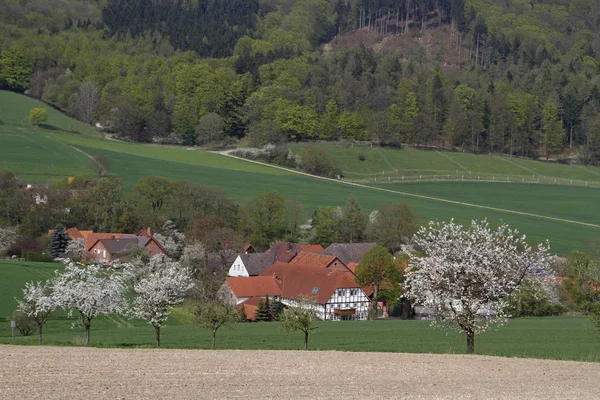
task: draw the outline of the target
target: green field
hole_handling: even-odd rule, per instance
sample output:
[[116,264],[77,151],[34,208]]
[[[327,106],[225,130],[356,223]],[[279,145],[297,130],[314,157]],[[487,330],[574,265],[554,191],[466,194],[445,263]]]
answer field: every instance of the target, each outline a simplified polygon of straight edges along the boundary
[[[372,186],[379,186],[392,192],[322,180],[203,151],[110,141],[96,134],[94,130],[47,107],[50,115],[48,123],[66,131],[34,127],[27,124],[28,109],[42,104],[32,99],[0,90],[0,118],[5,122],[0,127],[0,168],[11,168],[26,183],[62,179],[75,175],[93,176],[88,155],[104,154],[110,161],[109,171],[121,177],[127,192],[143,177],[153,175],[189,181],[216,188],[224,188],[234,200],[242,201],[253,195],[269,189],[277,190],[287,198],[301,200],[308,212],[320,206],[342,205],[351,194],[355,195],[363,208],[369,212],[383,203],[408,202],[423,222],[433,219],[446,220],[453,218],[464,223],[473,218],[487,218],[494,224],[504,221],[518,228],[533,241],[550,240],[553,251],[564,254],[574,249],[582,249],[600,237],[600,228],[544,218],[555,218],[599,225],[600,217],[597,207],[600,189],[589,187],[512,183],[458,182],[413,182],[381,184],[381,180],[368,182]],[[594,169],[515,159],[506,161],[499,158],[462,153],[439,154],[425,151],[358,148],[326,145],[331,151],[335,151],[343,170],[375,171],[388,162],[396,168],[401,163],[415,170],[444,170],[454,165],[447,157],[458,158],[459,162],[473,170],[477,167],[489,174],[502,171],[518,173],[520,169],[510,163],[524,163],[527,168],[550,174],[552,169],[559,178],[573,172],[578,174],[576,180],[587,176],[600,180],[600,173]],[[357,157],[358,152],[366,153],[366,161],[360,162]],[[516,214],[509,211],[532,213],[534,217]],[[428,199],[411,196],[411,194],[433,197]],[[444,199],[468,204],[447,203]],[[476,206],[491,207],[502,210],[492,210]]]
[[[523,159],[515,157],[480,155],[469,153],[429,151],[406,149],[401,150],[373,147],[360,147],[347,145],[319,144],[319,147],[324,149],[334,158],[346,178],[356,181],[372,182],[390,179],[419,179],[420,175],[424,179],[454,179],[491,180],[517,182],[531,182],[550,183],[574,184],[583,186],[587,185],[600,186],[600,168],[560,164],[556,163]],[[306,144],[294,144],[291,148],[299,153]],[[364,161],[359,161],[359,154],[365,157]]]
[[[591,334],[589,321],[583,317],[548,317],[544,318],[525,318],[510,320],[508,325],[481,335],[476,339],[476,353],[481,354],[600,362],[600,344]],[[465,338],[455,332],[446,333],[431,328],[428,321],[409,321],[389,320],[375,321],[324,322],[310,341],[311,348],[321,350],[427,353],[463,353],[465,349]],[[299,349],[302,345],[302,334],[288,335],[280,331],[278,323],[250,323],[237,325],[234,329],[224,329],[217,334],[218,348],[241,349]],[[96,318],[92,323],[92,345],[100,347],[151,347],[154,342],[154,329],[142,321],[131,321],[119,316]],[[0,300],[2,316],[9,315],[15,304],[14,297],[20,297],[20,289],[26,281],[47,279],[60,264],[14,262],[0,260]],[[188,324],[189,315],[179,307],[170,319],[162,332],[161,346],[168,348],[210,348],[210,332]],[[72,327],[73,320],[66,319],[63,312],[58,312],[59,316],[49,321],[44,329],[45,344],[68,345],[80,343],[84,335],[83,328]],[[25,337],[18,335],[12,341],[8,321],[0,322],[0,343],[37,344],[36,335]]]

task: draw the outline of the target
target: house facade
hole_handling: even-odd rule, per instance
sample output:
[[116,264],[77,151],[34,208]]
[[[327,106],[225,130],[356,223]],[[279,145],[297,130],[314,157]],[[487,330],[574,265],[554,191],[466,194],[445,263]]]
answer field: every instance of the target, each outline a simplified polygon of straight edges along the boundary
[[272,265],[275,261],[275,255],[271,253],[247,253],[245,254],[239,254],[231,266],[228,272],[228,276],[237,277],[237,276],[244,277],[256,276]]
[[135,236],[133,237],[128,237],[104,239],[97,239],[87,250],[87,258],[96,262],[107,263],[115,260],[130,247],[142,247],[149,256],[162,255],[167,255],[163,247],[153,236],[149,237],[143,236]]

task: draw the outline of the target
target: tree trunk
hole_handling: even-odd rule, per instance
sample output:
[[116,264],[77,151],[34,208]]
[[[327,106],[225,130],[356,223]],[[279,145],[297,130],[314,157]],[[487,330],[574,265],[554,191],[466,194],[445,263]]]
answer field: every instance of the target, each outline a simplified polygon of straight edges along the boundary
[[159,347],[160,347],[160,326],[155,325],[154,328],[155,328],[156,336],[156,346]]
[[372,311],[373,319],[377,319],[377,310],[378,290],[378,285],[374,284],[373,287],[374,291],[373,294]]
[[474,332],[470,331],[471,332],[467,332],[466,337],[467,335],[467,354],[473,354],[474,352],[474,341],[475,337]]
[[212,334],[212,349],[214,350],[216,347],[216,331],[213,331]]
[[85,344],[86,346],[90,344],[90,323],[88,322],[84,324],[86,332]]
[[308,350],[308,332],[304,332],[304,350]]
[[43,337],[42,332],[43,325],[39,325],[38,330],[39,334],[38,339],[40,345],[41,345],[43,341]]

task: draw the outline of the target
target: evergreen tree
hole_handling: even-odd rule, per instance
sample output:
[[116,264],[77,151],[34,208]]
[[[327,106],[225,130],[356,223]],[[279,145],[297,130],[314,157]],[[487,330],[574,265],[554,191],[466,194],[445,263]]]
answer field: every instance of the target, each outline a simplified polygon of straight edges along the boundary
[[63,226],[57,226],[51,236],[48,248],[48,252],[52,258],[56,258],[60,256],[65,253],[68,243],[70,239],[66,231]]

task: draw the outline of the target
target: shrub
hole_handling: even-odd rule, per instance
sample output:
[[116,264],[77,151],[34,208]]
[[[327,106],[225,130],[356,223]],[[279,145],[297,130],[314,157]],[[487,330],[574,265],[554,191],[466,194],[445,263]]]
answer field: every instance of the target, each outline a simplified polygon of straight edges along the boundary
[[358,157],[359,161],[365,161],[366,159],[366,158],[364,154],[359,154]]
[[9,318],[8,321],[10,324],[10,320],[14,320],[16,323],[16,329],[20,332],[22,336],[28,336],[35,332],[37,326],[33,318],[24,313],[19,311],[15,311]]
[[329,177],[335,176],[335,173],[341,174],[338,169],[336,172],[336,165],[335,161],[327,152],[317,145],[313,144],[304,147],[301,157],[302,161],[301,166],[304,171],[314,175]]
[[7,252],[7,256],[16,256],[21,257],[26,252],[32,251],[37,252],[42,252],[42,248],[39,243],[35,239],[28,237],[21,236],[8,248]]

